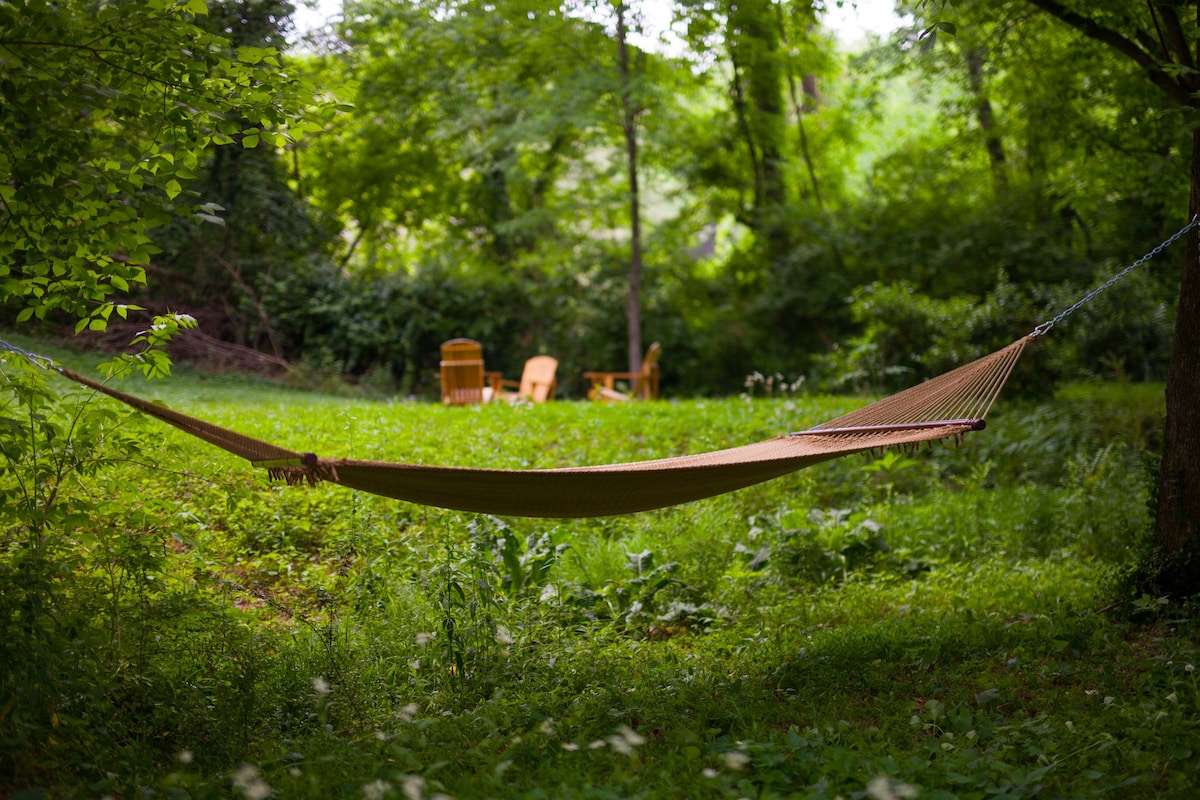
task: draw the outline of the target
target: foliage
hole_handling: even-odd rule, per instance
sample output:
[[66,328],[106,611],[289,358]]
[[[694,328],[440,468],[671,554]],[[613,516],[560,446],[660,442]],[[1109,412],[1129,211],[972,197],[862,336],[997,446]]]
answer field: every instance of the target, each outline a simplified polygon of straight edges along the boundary
[[59,312],[79,321],[76,329],[102,330],[114,313],[124,318],[130,305],[120,300],[146,281],[145,269],[157,251],[149,231],[175,214],[213,214],[216,209],[185,189],[207,147],[239,140],[246,149],[264,143],[280,146],[317,123],[295,116],[305,84],[281,70],[278,50],[267,47],[232,48],[227,40],[200,27],[195,20],[208,12],[205,2],[157,0],[149,3],[5,3],[0,8],[0,57],[3,61],[0,172],[5,176],[0,193],[0,278],[9,312],[18,322]]
[[[1053,286],[1014,283],[1007,274],[1000,272],[992,289],[980,300],[964,295],[941,299],[922,294],[909,282],[869,284],[854,294],[848,311],[859,332],[822,360],[821,374],[831,388],[882,392],[898,390],[992,352],[1068,308],[1085,295],[1088,288],[1069,283]],[[1049,344],[1033,348],[1028,358],[1036,367],[1018,372],[1010,388],[1019,393],[1047,395],[1064,378],[1098,377],[1113,380],[1150,380],[1164,376],[1170,339],[1168,302],[1159,283],[1143,272],[1130,275],[1107,293],[1101,294],[1049,331]],[[1094,278],[1099,286],[1114,270],[1107,268]]]

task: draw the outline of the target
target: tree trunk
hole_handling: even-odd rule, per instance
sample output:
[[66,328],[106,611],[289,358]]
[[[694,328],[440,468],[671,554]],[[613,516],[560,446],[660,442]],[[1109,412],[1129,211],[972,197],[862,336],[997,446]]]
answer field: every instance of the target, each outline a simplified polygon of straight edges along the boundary
[[626,308],[629,372],[640,371],[642,354],[640,306],[640,291],[642,271],[642,261],[638,172],[637,111],[632,94],[632,90],[625,18],[626,6],[620,2],[617,7],[617,27],[619,54],[620,84],[620,102],[622,114],[622,127],[625,141],[630,203],[631,237],[629,280]]
[[[1163,453],[1159,477],[1155,543],[1171,562],[1159,579],[1162,590],[1179,595],[1193,595],[1200,589],[1200,575],[1188,565],[1200,548],[1197,534],[1200,521],[1200,232],[1193,227],[1185,238],[1185,255],[1173,341],[1166,386],[1166,416]],[[1200,125],[1193,129],[1189,213],[1191,219],[1200,212]],[[1188,77],[1194,92],[1200,84],[1195,74]],[[1199,38],[1196,45],[1200,59]]]
[[[1200,594],[1200,572],[1191,563],[1200,553],[1200,328],[1200,233],[1193,227],[1186,236],[1184,264],[1165,394],[1166,414],[1162,462],[1160,468],[1154,543],[1162,558],[1160,563],[1144,565],[1141,589],[1185,597]],[[1200,36],[1188,46],[1175,5],[1148,3],[1155,26],[1160,18],[1165,25],[1161,37],[1130,36],[1065,6],[1060,0],[1024,0],[1096,41],[1101,42],[1137,65],[1151,83],[1163,91],[1168,100],[1195,113],[1200,110],[1200,78],[1193,67],[1200,62]],[[1190,181],[1189,219],[1200,213],[1200,125],[1193,129]],[[1147,41],[1161,44],[1161,53],[1143,45]],[[1200,5],[1196,6],[1196,23],[1200,24]]]
[[[823,210],[824,206],[817,174],[810,150],[804,120],[805,113],[815,109],[818,101],[815,76],[809,75],[804,76],[801,81],[804,100],[802,104],[797,87],[794,64],[789,58],[786,62],[786,74],[792,110],[795,117],[801,154],[808,173],[817,207]],[[793,47],[789,38],[782,4],[776,6],[776,12],[780,38],[785,52],[791,52]],[[807,191],[802,186],[801,193],[803,198],[807,200]]]
[[993,177],[995,192],[999,195],[1007,191],[1006,157],[1002,141],[996,129],[994,112],[987,95],[984,79],[984,50],[977,47],[969,50],[965,55],[969,85],[975,100],[976,117],[983,135]]
[[740,96],[744,101],[748,125],[759,155],[756,178],[754,219],[756,232],[769,240],[772,255],[782,253],[787,245],[778,215],[787,202],[784,162],[783,76],[779,50],[779,33],[771,16],[772,8],[768,0],[743,1],[731,4],[727,34],[735,64],[741,68]]

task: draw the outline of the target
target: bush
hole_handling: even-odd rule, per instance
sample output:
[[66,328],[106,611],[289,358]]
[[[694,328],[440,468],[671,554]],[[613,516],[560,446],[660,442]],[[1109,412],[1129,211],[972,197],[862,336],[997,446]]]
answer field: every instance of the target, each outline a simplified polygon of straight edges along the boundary
[[[908,282],[869,284],[851,299],[850,313],[859,332],[819,363],[819,378],[827,389],[889,393],[935,376],[1001,348],[1077,301],[1087,291],[1071,284],[1052,286],[1013,283],[1001,272],[992,291],[981,300],[962,296],[940,299],[921,294]],[[1112,291],[1100,295],[1057,326],[1023,357],[1026,365],[1013,372],[1007,391],[1011,394],[1046,397],[1060,381],[1099,377],[1158,381],[1165,376],[1171,335],[1169,307],[1152,277],[1135,272]]]

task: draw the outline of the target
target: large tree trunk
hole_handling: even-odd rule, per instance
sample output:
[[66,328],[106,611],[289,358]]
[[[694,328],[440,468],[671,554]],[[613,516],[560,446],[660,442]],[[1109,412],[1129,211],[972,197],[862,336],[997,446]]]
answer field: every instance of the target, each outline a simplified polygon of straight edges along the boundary
[[[1173,341],[1166,386],[1166,416],[1163,454],[1159,479],[1155,542],[1171,562],[1160,578],[1162,590],[1190,596],[1200,590],[1200,571],[1189,567],[1200,546],[1197,529],[1200,524],[1200,231],[1193,227],[1185,238],[1185,255]],[[1200,214],[1200,129],[1199,125],[1193,131],[1189,215]],[[1194,92],[1200,83],[1193,74],[1190,81]]]

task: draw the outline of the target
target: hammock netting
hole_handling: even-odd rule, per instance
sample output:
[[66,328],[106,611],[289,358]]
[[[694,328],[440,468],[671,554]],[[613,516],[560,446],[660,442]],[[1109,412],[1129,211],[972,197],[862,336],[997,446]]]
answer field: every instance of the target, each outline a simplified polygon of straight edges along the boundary
[[994,353],[812,429],[719,451],[629,463],[530,470],[494,469],[324,458],[312,453],[294,451],[222,428],[126,393],[60,367],[53,368],[65,376],[268,470],[270,477],[290,484],[327,482],[399,500],[457,510],[511,516],[574,518],[626,514],[686,503],[754,485],[833,458],[879,448],[915,446],[932,440],[955,439],[984,426],[984,418],[1031,336],[1027,336]]

